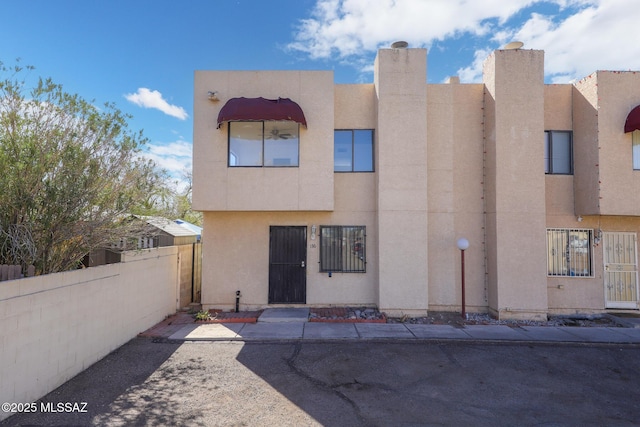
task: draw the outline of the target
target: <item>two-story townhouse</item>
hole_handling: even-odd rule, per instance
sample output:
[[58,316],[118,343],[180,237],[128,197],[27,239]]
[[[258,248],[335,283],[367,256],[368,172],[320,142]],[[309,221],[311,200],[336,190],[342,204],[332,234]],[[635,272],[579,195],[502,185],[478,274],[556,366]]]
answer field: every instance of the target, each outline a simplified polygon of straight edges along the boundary
[[545,85],[543,50],[498,49],[486,59],[482,84],[462,84],[454,77],[444,84],[427,84],[427,51],[396,44],[391,49],[380,49],[374,63],[374,84],[334,84],[332,71],[195,71],[193,208],[204,213],[202,303],[205,308],[233,309],[238,289],[243,309],[283,306],[374,305],[391,315],[419,316],[430,310],[453,311],[462,309],[461,256],[455,242],[463,236],[471,243],[465,253],[465,298],[467,311],[488,312],[500,318],[542,319],[550,313],[599,312],[609,309],[638,309],[637,236],[640,229],[640,112],[640,75],[633,72],[598,72],[575,84]]

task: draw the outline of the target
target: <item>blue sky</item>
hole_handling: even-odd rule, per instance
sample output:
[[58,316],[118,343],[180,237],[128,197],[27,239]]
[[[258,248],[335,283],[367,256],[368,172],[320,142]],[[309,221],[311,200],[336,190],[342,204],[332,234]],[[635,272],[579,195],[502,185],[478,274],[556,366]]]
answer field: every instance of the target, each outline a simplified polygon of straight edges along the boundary
[[548,83],[564,83],[581,78],[597,70],[640,70],[640,44],[636,33],[640,15],[638,0],[214,0],[169,1],[165,0],[0,0],[0,61],[10,65],[19,57],[22,64],[36,66],[35,75],[51,78],[69,91],[100,104],[112,101],[121,110],[132,115],[131,130],[142,130],[150,142],[147,155],[175,175],[191,167],[193,76],[194,70],[285,70],[333,70],[336,83],[372,83],[372,66],[376,50],[398,40],[407,40],[410,47],[428,48],[428,83],[441,83],[449,76],[458,75],[463,83],[480,82],[482,62],[490,52],[513,40],[524,41],[524,48],[545,50],[545,78]]

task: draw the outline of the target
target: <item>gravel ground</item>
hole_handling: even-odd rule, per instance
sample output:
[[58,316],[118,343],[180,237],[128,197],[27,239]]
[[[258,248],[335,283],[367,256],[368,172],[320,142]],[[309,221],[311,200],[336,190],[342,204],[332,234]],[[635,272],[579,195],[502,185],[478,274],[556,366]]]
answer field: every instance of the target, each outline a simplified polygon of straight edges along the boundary
[[407,318],[388,318],[387,323],[433,324],[448,325],[459,327],[466,325],[497,325],[520,326],[569,326],[592,327],[616,327],[620,326],[610,318],[605,316],[595,316],[573,317],[557,316],[551,317],[546,321],[514,320],[500,320],[492,318],[488,313],[467,313],[466,319],[462,319],[460,312],[432,312],[427,317]]
[[404,317],[400,318],[392,317],[386,317],[385,313],[370,307],[347,307],[345,308],[312,309],[310,313],[310,319],[337,321],[373,321],[385,319],[387,323],[429,324],[440,325],[450,325],[456,327],[462,327],[466,325],[497,325],[520,326],[567,326],[590,327],[616,327],[621,326],[609,317],[600,315],[584,316],[557,316],[551,317],[546,321],[514,320],[496,320],[486,313],[467,313],[464,320],[459,312],[430,312],[428,316],[418,317]]

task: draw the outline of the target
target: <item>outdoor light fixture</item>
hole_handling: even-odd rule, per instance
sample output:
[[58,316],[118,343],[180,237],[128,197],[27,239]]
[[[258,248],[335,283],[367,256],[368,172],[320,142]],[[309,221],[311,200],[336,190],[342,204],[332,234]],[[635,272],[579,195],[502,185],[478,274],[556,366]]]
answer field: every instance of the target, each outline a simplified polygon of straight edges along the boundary
[[219,101],[219,99],[217,95],[219,93],[216,91],[208,91],[208,99],[212,101]]
[[316,238],[316,233],[317,229],[315,225],[312,225],[311,228],[311,240],[315,240]]
[[459,238],[457,242],[457,247],[462,251],[468,249],[469,245],[469,241],[465,238]]
[[457,246],[461,253],[461,313],[462,319],[466,319],[465,304],[465,283],[464,254],[465,250],[469,248],[469,241],[465,238],[460,238],[457,242]]

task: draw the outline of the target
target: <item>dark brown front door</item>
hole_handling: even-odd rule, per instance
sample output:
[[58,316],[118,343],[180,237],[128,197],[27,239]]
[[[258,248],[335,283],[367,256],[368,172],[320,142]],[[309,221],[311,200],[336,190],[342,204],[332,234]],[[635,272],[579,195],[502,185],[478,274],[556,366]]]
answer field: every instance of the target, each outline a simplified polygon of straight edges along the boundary
[[270,226],[270,254],[269,277],[269,304],[288,303],[306,303],[306,226]]

